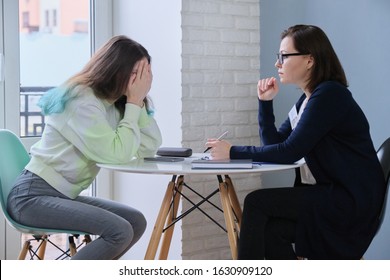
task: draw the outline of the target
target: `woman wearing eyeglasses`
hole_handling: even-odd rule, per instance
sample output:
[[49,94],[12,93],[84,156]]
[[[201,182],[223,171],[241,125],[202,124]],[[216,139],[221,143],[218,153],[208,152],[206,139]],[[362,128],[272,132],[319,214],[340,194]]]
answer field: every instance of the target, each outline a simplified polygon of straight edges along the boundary
[[251,146],[233,146],[227,141],[208,140],[206,146],[211,147],[212,157],[216,159],[241,159],[248,158],[262,162],[292,163],[304,158],[306,164],[301,167],[298,173],[299,183],[290,188],[259,189],[249,194],[244,203],[239,245],[239,259],[297,259],[301,257],[312,259],[360,259],[367,249],[374,236],[378,226],[378,217],[383,201],[385,190],[384,176],[371,139],[367,119],[347,88],[348,84],[341,64],[326,34],[319,27],[308,25],[295,25],[282,32],[280,47],[276,63],[280,82],[284,84],[295,84],[304,92],[288,114],[286,121],[277,130],[273,110],[273,98],[277,95],[279,87],[276,77],[261,79],[258,83],[259,115],[260,136],[264,145],[259,147]]

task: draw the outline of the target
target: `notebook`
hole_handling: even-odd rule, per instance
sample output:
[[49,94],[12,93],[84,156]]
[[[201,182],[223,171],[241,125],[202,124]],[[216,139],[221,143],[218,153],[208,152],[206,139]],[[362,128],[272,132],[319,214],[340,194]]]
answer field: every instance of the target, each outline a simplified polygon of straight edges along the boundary
[[221,160],[203,159],[200,159],[192,161],[192,169],[252,169],[253,167],[252,160],[250,159],[239,159]]

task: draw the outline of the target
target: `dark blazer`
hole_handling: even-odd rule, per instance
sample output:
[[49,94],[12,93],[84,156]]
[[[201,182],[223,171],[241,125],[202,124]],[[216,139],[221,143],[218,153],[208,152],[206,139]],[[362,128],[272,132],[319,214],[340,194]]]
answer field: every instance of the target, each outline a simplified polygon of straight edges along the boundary
[[[283,163],[292,163],[304,157],[307,164],[316,180],[317,185],[308,187],[297,225],[296,251],[298,256],[304,256],[310,259],[330,259],[349,258],[353,259],[362,257],[374,237],[378,224],[377,220],[384,197],[385,189],[384,176],[370,136],[368,122],[363,112],[353,98],[351,92],[344,86],[336,82],[329,81],[320,84],[314,91],[311,96],[296,128],[292,130],[289,118],[276,130],[272,101],[259,101],[259,118],[260,136],[264,145],[259,147],[249,146],[233,146],[230,151],[230,158],[251,158],[255,161],[261,161]],[[297,112],[305,98],[303,94],[296,104]]]

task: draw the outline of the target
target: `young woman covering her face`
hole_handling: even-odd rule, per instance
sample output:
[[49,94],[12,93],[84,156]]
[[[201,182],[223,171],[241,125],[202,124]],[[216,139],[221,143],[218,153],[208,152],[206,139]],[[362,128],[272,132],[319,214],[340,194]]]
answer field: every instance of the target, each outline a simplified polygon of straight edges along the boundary
[[113,201],[87,196],[79,195],[83,190],[89,187],[99,171],[95,163],[106,163],[119,164],[128,162],[134,157],[153,156],[161,143],[161,134],[152,114],[152,109],[146,97],[151,87],[152,77],[149,54],[145,48],[136,42],[124,36],[115,36],[96,52],[81,72],[72,77],[61,86],[51,90],[42,97],[39,103],[46,118],[46,122],[42,137],[31,149],[31,159],[18,179],[8,198],[8,211],[16,221],[31,226],[80,231],[99,236],[78,252],[72,259],[118,259],[138,241],[146,227],[146,220],[140,211]]
[[384,176],[371,139],[367,119],[347,88],[348,84],[343,69],[333,48],[325,33],[319,27],[308,25],[297,25],[289,28],[282,33],[279,53],[275,64],[282,84],[296,84],[304,92],[288,115],[286,121],[277,130],[273,110],[273,98],[277,95],[279,87],[277,79],[273,77],[261,79],[258,83],[259,115],[259,131],[263,146],[233,146],[227,141],[211,139],[205,145],[211,148],[211,156],[216,159],[239,159],[248,158],[261,162],[292,163],[304,158],[306,163],[298,174],[298,184],[290,188],[259,189],[249,194],[245,199],[239,245],[239,259],[297,259],[297,256],[313,259],[360,259],[366,251],[378,228],[378,216],[383,203],[385,188]]

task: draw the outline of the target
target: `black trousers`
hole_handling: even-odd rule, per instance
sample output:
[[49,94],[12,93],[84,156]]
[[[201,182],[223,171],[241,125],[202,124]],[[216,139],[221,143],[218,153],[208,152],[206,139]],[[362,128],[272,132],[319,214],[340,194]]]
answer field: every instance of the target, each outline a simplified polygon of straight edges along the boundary
[[303,187],[280,188],[264,189],[257,190],[247,195],[244,202],[243,214],[241,228],[238,251],[238,259],[250,260],[257,259],[281,259],[288,260],[297,258],[292,244],[295,242],[295,234],[296,225],[300,210],[304,206],[303,197],[304,192],[310,187],[301,186]]

